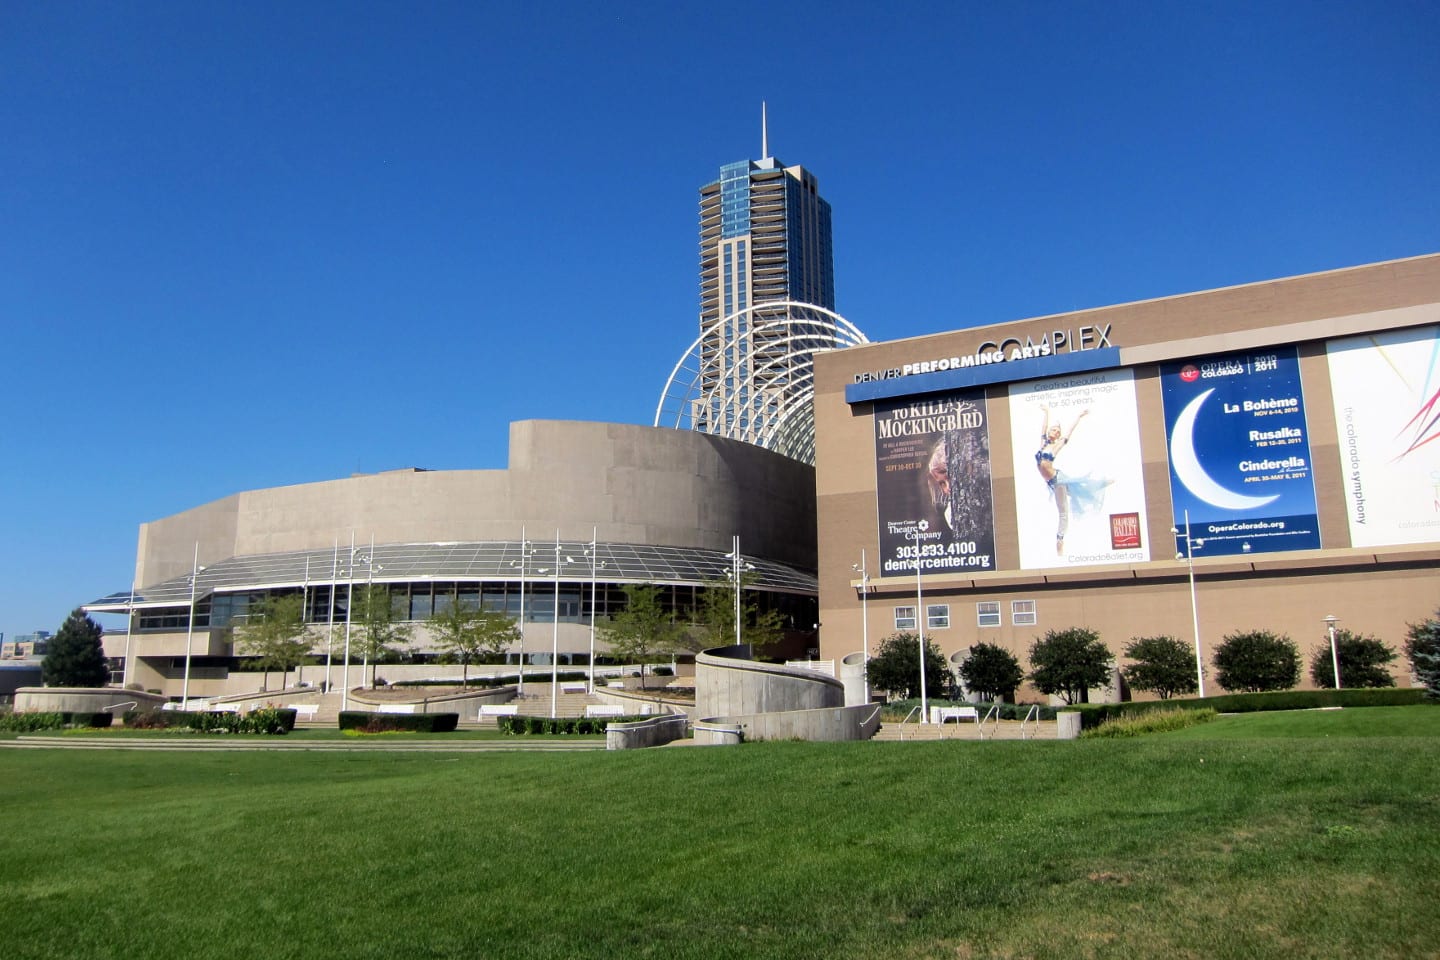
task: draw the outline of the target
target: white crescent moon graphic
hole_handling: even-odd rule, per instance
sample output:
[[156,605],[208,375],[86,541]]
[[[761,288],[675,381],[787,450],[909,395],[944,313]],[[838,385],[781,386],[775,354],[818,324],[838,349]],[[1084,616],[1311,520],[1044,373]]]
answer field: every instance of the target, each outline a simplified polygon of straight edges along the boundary
[[1187,405],[1176,419],[1171,437],[1171,463],[1177,477],[1195,496],[1215,506],[1235,510],[1248,510],[1267,505],[1278,499],[1278,495],[1263,496],[1250,496],[1232,491],[1222,486],[1209,476],[1199,462],[1194,445],[1194,427],[1201,407],[1213,393],[1215,388],[1211,388],[1198,396]]

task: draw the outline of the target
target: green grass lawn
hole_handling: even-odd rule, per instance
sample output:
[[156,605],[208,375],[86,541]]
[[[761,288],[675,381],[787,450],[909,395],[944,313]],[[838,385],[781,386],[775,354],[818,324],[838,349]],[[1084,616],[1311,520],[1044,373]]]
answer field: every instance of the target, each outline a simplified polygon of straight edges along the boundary
[[1440,708],[1419,707],[1290,714],[1310,735],[1235,733],[1265,716],[1226,718],[1179,733],[1116,741],[774,744],[581,754],[172,754],[0,750],[0,803],[12,820],[0,846],[0,947],[6,957],[548,958],[1417,957],[1440,950],[1440,715]]
[[1351,708],[1344,709],[1260,712],[1221,716],[1205,724],[1162,735],[1170,738],[1201,740],[1207,739],[1304,738],[1357,738],[1404,736],[1440,737],[1440,709],[1433,705]]

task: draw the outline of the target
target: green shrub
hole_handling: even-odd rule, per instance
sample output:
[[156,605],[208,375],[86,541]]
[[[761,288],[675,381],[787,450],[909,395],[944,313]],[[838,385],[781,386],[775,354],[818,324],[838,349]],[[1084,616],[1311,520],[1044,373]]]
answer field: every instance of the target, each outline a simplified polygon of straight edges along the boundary
[[1386,666],[1398,657],[1384,642],[1372,636],[1363,636],[1344,629],[1335,631],[1335,657],[1328,641],[1313,651],[1309,670],[1311,678],[1317,687],[1335,687],[1334,660],[1338,656],[1341,684],[1346,688],[1395,687],[1395,681]]
[[354,730],[365,733],[406,732],[429,732],[433,733],[452,732],[458,728],[459,713],[399,714],[356,711],[344,711],[339,714],[339,730]]
[[25,733],[73,727],[90,728],[105,728],[110,726],[114,717],[108,712],[50,712],[8,713],[0,714],[0,731]]
[[1297,646],[1288,636],[1275,634],[1268,631],[1251,631],[1225,636],[1215,650],[1214,658],[1219,684],[1227,690],[1242,692],[1262,692],[1284,690],[1294,687],[1299,682],[1300,656]]
[[1110,738],[1131,737],[1182,729],[1212,720],[1219,714],[1213,708],[1189,709],[1171,706],[1165,709],[1114,717],[1092,728],[1083,731],[1082,736],[1088,738]]
[[641,715],[618,717],[560,717],[556,718],[516,715],[497,717],[497,728],[506,734],[521,735],[530,734],[553,735],[604,734],[608,724],[614,722],[621,723],[645,720],[652,717]]
[[1437,615],[1417,624],[1410,624],[1406,635],[1405,654],[1410,661],[1412,670],[1431,698],[1440,699],[1440,610]]
[[123,716],[125,727],[135,729],[187,729],[205,733],[283,735],[293,730],[297,712],[287,708],[261,708],[244,715],[234,712],[214,711],[127,711]]
[[1195,656],[1192,647],[1173,637],[1172,636],[1133,637],[1124,650],[1124,656],[1136,662],[1123,667],[1122,673],[1127,683],[1134,689],[1156,693],[1162,699],[1169,699],[1172,695],[1194,693],[1198,687]]
[[1371,689],[1314,690],[1295,690],[1259,693],[1245,693],[1179,700],[1092,704],[1068,708],[1080,713],[1082,729],[1090,729],[1114,718],[1170,709],[1193,710],[1213,709],[1220,713],[1235,713],[1277,710],[1315,709],[1323,707],[1356,707],[1413,705],[1424,701],[1424,691],[1420,689],[1377,688]]

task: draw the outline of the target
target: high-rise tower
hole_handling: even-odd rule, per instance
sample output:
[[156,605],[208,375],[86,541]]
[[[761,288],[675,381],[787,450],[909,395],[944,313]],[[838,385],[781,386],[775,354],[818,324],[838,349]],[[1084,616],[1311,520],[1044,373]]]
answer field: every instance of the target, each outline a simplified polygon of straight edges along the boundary
[[833,312],[835,304],[830,204],[819,194],[816,177],[801,166],[787,166],[771,155],[762,113],[762,159],[723,164],[718,179],[700,188],[700,394],[693,412],[695,428],[757,442],[778,412],[787,411],[795,391],[797,362],[808,364],[810,350],[826,348],[822,330],[803,309],[784,307],[766,310],[763,304],[807,304]]

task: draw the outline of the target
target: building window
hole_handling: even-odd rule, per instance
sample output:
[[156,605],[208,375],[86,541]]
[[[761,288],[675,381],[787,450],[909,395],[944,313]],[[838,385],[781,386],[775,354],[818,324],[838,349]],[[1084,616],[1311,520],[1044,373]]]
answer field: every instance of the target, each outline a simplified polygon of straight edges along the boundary
[[1033,625],[1037,624],[1036,600],[1014,600],[1012,604],[1012,623],[1017,626],[1028,625]]
[[977,602],[977,624],[981,627],[1000,627],[1002,622],[1000,602],[984,601],[986,602]]
[[896,630],[915,630],[917,626],[916,609],[914,606],[901,606],[894,609],[894,621]]
[[927,605],[927,627],[933,629],[948,628],[950,624],[950,610],[948,604]]

